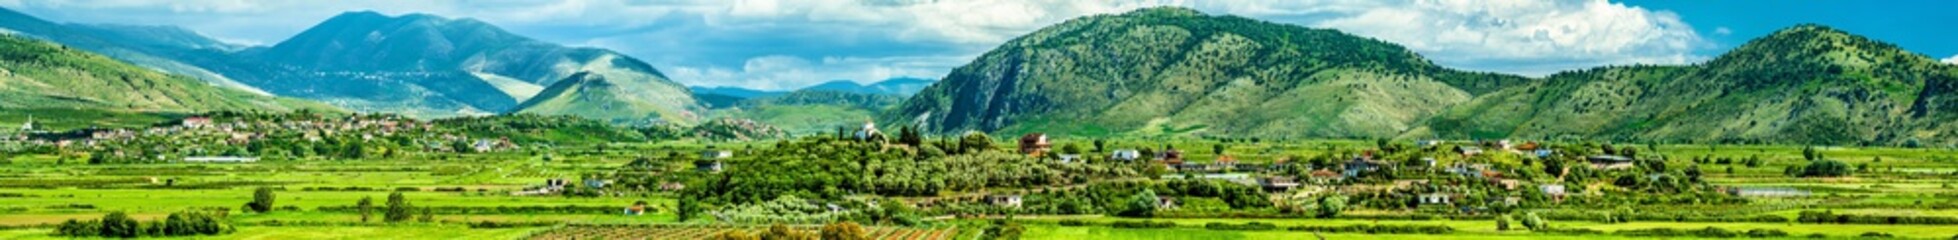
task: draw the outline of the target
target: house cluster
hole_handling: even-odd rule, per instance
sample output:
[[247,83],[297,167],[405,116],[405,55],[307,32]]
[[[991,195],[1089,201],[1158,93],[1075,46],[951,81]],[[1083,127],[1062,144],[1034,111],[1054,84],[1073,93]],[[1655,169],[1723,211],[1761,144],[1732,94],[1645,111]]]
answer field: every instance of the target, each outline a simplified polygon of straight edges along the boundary
[[[268,118],[223,120],[202,116],[186,117],[174,123],[138,129],[85,129],[55,133],[42,132],[32,120],[22,126],[23,134],[14,137],[30,144],[45,144],[62,148],[115,146],[137,142],[169,142],[192,147],[205,144],[240,146],[278,138],[283,142],[320,142],[335,139],[356,139],[360,141],[373,141],[385,138],[409,138],[424,150],[450,152],[495,152],[522,148],[507,137],[474,137],[439,131],[434,123],[424,122],[393,115],[358,115],[335,118],[291,119]],[[233,156],[209,156],[205,157],[188,157],[176,160],[204,162],[250,162],[228,158]]]

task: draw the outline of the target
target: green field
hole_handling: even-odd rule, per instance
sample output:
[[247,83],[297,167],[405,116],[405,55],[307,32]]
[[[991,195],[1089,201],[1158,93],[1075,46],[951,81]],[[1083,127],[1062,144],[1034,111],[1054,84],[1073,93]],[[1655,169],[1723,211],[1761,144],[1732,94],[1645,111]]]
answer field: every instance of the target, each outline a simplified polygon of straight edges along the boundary
[[[247,163],[88,164],[49,154],[12,154],[0,168],[0,207],[0,239],[56,239],[52,227],[70,219],[89,220],[108,212],[124,212],[139,220],[155,220],[179,211],[225,209],[225,220],[236,232],[194,239],[511,239],[535,237],[571,224],[615,224],[680,229],[654,236],[701,236],[714,230],[688,230],[692,224],[715,223],[714,219],[678,221],[676,193],[646,190],[613,189],[596,196],[517,196],[512,193],[543,185],[546,179],[576,179],[593,174],[644,171],[675,173],[691,171],[692,165],[680,160],[656,160],[656,171],[622,167],[643,156],[691,155],[708,145],[687,141],[561,147],[546,161],[542,154],[527,152],[410,155],[391,159],[331,160],[313,158]],[[1018,215],[1026,239],[1434,239],[1616,239],[1639,238],[1610,234],[1617,231],[1662,228],[1689,230],[1713,227],[1738,231],[1772,228],[1796,237],[1817,234],[1832,238],[1853,238],[1872,231],[1908,238],[1942,239],[1958,233],[1958,225],[1928,224],[1826,224],[1783,222],[1622,221],[1554,220],[1548,223],[1555,228],[1598,230],[1599,234],[1534,233],[1520,228],[1501,232],[1487,215],[1462,215],[1476,220],[1369,220],[1430,213],[1356,207],[1344,217],[1324,220],[1301,216],[1274,218],[1182,217],[1145,219],[1097,215]],[[1668,156],[1668,164],[1699,165],[1706,173],[1707,182],[1714,185],[1790,187],[1814,192],[1812,197],[1755,200],[1746,205],[1699,205],[1676,209],[1664,204],[1625,205],[1638,212],[1669,213],[1701,210],[1719,216],[1771,215],[1792,218],[1809,209],[1859,215],[1958,217],[1958,210],[1951,209],[1954,178],[1944,175],[1958,167],[1949,150],[1822,147],[1817,151],[1848,163],[1880,166],[1852,177],[1821,179],[1783,177],[1781,169],[1801,162],[1801,146],[1733,146],[1659,145],[1656,154]],[[1365,141],[1223,142],[1219,141],[1126,139],[1104,141],[1105,148],[1160,148],[1166,145],[1187,151],[1185,157],[1201,163],[1219,156],[1212,148],[1223,144],[1225,153],[1246,162],[1266,163],[1280,158],[1334,154],[1372,147]],[[379,201],[394,192],[402,192],[414,206],[453,209],[433,213],[431,219],[389,223],[373,220],[363,222],[359,214],[346,209],[365,196]],[[945,230],[944,237],[973,240],[984,236],[989,221],[940,217],[917,226],[872,226],[885,239],[909,239],[909,233]],[[1446,235],[1292,231],[1288,226],[1433,225],[1454,229]],[[277,210],[254,214],[243,209],[259,187],[275,188]],[[1700,157],[1764,159],[1758,167],[1693,163]],[[1241,224],[1249,222],[1271,223],[1277,230],[1216,230],[1204,228],[1209,223]],[[1110,224],[1126,221],[1163,221],[1176,224],[1169,228],[1117,228]],[[568,206],[582,210],[557,212],[491,211],[497,208],[551,208]],[[618,212],[637,201],[649,202],[646,215],[626,216]],[[1586,212],[1585,206],[1552,206],[1517,211]],[[769,142],[723,143],[717,148],[771,147]],[[471,227],[486,222],[515,226]],[[1059,225],[1059,221],[1083,221],[1086,225]],[[735,223],[737,227],[757,229],[767,226]],[[1059,144],[1089,145],[1084,140]]]

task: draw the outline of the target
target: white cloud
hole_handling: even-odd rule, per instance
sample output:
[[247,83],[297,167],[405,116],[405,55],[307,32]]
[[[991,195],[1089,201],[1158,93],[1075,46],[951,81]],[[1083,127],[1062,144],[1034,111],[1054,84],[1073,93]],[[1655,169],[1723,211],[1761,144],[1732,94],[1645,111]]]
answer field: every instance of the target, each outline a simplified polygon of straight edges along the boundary
[[1954,55],[1954,56],[1943,59],[1941,61],[1948,64],[1958,64],[1958,55]]
[[1596,0],[1533,1],[1521,0],[1476,1],[1464,0],[1310,0],[1288,1],[1238,0],[1191,1],[1181,0],[1121,0],[1099,1],[1057,0],[609,0],[398,1],[390,0],[296,1],[198,0],[164,1],[124,0],[76,1],[34,1],[0,0],[0,5],[57,21],[180,25],[233,42],[275,43],[344,10],[372,10],[390,14],[417,12],[480,19],[524,35],[567,44],[611,48],[651,63],[678,81],[693,85],[728,85],[782,90],[834,79],[873,81],[895,76],[938,77],[1006,40],[1068,19],[1162,5],[1188,6],[1212,14],[1232,14],[1278,22],[1333,29],[1401,44],[1448,67],[1535,75],[1602,65],[1639,63],[1676,64],[1701,60],[1693,52],[1709,45],[1675,14]]
[[1692,52],[1707,44],[1689,25],[1670,12],[1654,11],[1598,0],[1574,1],[1490,1],[1439,0],[1435,1],[1408,1],[1399,6],[1363,9],[1311,25],[1338,29],[1364,36],[1369,36],[1404,45],[1442,64],[1484,70],[1493,70],[1539,76],[1563,69],[1570,64],[1599,65],[1641,63],[1678,64],[1703,59]]

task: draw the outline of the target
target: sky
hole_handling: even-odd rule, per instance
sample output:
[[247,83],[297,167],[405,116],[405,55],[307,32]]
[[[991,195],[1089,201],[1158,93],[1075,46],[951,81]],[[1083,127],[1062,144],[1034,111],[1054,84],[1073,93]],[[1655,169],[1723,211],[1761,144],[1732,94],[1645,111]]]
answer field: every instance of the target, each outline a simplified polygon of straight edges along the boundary
[[419,13],[483,20],[522,35],[567,45],[612,49],[648,62],[676,81],[693,86],[731,86],[769,90],[788,90],[840,79],[867,83],[895,77],[938,78],[1009,39],[1068,19],[1099,14],[1114,14],[1151,6],[1187,6],[1211,14],[1227,14],[1318,28],[1329,28],[1404,45],[1442,65],[1461,69],[1541,76],[1560,71],[1624,64],[1688,64],[1702,62],[1751,39],[1799,23],[1818,23],[1881,40],[1958,65],[1958,32],[1941,24],[1958,23],[1958,1],[1861,1],[1455,0],[1221,0],[1199,1],[1159,0],[625,0],[441,0],[419,1],[377,0],[302,1],[213,0],[0,0],[0,6],[59,22],[181,26],[227,42],[251,45],[272,45],[341,12],[370,10],[392,15]]

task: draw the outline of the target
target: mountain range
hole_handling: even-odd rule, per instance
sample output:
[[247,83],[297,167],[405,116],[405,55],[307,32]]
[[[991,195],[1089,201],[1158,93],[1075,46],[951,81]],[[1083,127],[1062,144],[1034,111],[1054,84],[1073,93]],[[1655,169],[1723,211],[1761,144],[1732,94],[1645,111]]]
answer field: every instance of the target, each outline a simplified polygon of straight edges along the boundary
[[[179,29],[172,31],[163,27],[94,27],[90,25],[56,24],[7,10],[8,21],[0,21],[0,28],[94,51],[125,54],[108,54],[122,60],[170,72],[195,76],[213,84],[269,94],[315,100],[359,111],[401,113],[413,116],[436,117],[520,112],[571,114],[606,112],[620,108],[578,109],[582,107],[626,107],[631,114],[589,115],[585,117],[618,122],[663,122],[689,124],[698,121],[694,112],[701,109],[690,92],[644,62],[609,50],[563,46],[516,35],[475,19],[452,19],[424,14],[389,16],[373,12],[350,12],[335,16],[273,46],[243,47],[228,45]],[[590,97],[578,95],[540,95],[567,79],[602,79],[609,84],[579,86],[583,88],[610,88],[599,91],[559,91],[550,93],[624,93],[630,97]],[[549,104],[568,97],[596,101],[634,101],[575,104]],[[518,109],[522,106],[549,106],[541,109]]]
[[1012,39],[937,80],[896,78],[869,85],[839,80],[789,92],[682,86],[645,62],[605,49],[562,46],[517,35],[480,21],[421,14],[390,16],[372,12],[344,12],[271,47],[231,45],[176,27],[53,23],[0,8],[0,25],[11,51],[0,107],[48,106],[147,112],[332,108],[283,97],[313,100],[356,111],[401,113],[425,117],[513,113],[581,116],[615,123],[693,125],[714,118],[745,118],[757,121],[719,121],[731,126],[777,125],[793,134],[823,133],[840,126],[875,120],[887,126],[910,125],[938,134],[978,131],[1009,135],[1036,132],[1089,136],[1184,136],[1240,138],[1475,139],[1536,139],[1675,142],[1925,145],[1957,143],[1958,121],[1958,67],[1879,41],[1819,25],[1796,25],[1756,39],[1700,64],[1672,66],[1650,65],[1610,66],[1532,77],[1459,70],[1440,66],[1399,45],[1345,33],[1171,7],[1076,18]]
[[40,40],[17,36],[0,36],[0,107],[7,118],[22,117],[14,115],[65,109],[87,109],[106,114],[51,114],[75,118],[71,122],[95,121],[132,114],[167,113],[196,113],[214,111],[266,111],[279,112],[300,110],[341,111],[336,108],[306,101],[261,95],[239,90],[215,86],[184,76],[163,73],[117,61],[104,56]]
[[1952,144],[1955,125],[1941,123],[1958,116],[1953,100],[1958,68],[1878,41],[1817,25],[1794,26],[1750,42],[1705,63],[1686,66],[1615,66],[1560,73],[1541,78],[1463,71],[1441,67],[1398,45],[1330,30],[1302,27],[1231,16],[1209,15],[1185,8],[1165,7],[1073,19],[1012,40],[953,70],[947,77],[880,116],[885,123],[913,124],[935,133],[978,131],[1011,134],[1035,132],[1096,136],[1200,136],[1280,138],[1327,138],[1574,139],[1620,141],[1845,144]]

